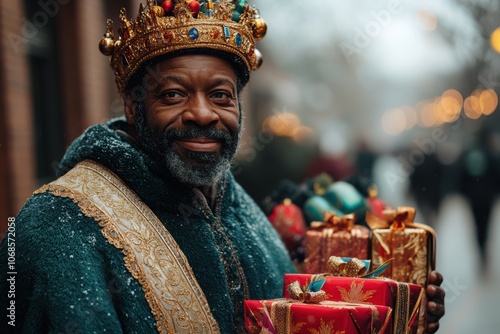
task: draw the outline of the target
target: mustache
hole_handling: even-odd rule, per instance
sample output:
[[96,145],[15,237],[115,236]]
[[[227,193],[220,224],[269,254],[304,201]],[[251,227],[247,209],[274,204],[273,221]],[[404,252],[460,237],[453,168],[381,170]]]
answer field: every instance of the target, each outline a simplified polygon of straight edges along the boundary
[[190,128],[178,129],[168,129],[164,131],[163,136],[164,139],[168,140],[185,139],[190,138],[205,137],[210,139],[219,140],[227,142],[231,142],[232,138],[231,134],[227,131],[222,130],[218,130],[212,127],[209,128],[191,127]]

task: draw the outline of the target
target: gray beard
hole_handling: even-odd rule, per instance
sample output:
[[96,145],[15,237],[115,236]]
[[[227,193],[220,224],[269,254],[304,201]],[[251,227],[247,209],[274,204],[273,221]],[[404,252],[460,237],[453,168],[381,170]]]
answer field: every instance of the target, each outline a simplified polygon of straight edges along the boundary
[[[241,116],[238,132],[234,134],[210,128],[191,127],[185,130],[168,130],[160,134],[154,133],[147,121],[144,103],[138,103],[135,121],[137,134],[138,139],[145,151],[161,163],[171,175],[181,183],[197,187],[214,185],[220,181],[231,168],[231,162],[237,150],[238,145],[241,133]],[[185,161],[179,156],[172,145],[172,139],[183,137],[195,137],[198,136],[205,136],[211,138],[217,138],[222,140],[221,154],[193,152],[188,153],[189,158],[197,162],[195,164]]]

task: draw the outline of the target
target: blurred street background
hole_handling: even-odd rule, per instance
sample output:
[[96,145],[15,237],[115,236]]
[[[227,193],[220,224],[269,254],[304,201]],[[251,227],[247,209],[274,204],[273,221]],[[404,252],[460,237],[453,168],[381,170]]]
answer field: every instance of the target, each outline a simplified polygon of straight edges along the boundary
[[256,198],[265,197],[276,186],[280,175],[298,183],[324,170],[337,180],[352,176],[367,177],[377,184],[380,198],[394,206],[411,205],[417,208],[417,221],[432,225],[438,234],[437,264],[445,279],[447,313],[441,323],[440,334],[498,333],[500,326],[497,302],[500,296],[500,116],[498,110],[498,95],[500,88],[500,2],[495,0],[391,1],[255,1],[264,18],[268,19],[269,33],[259,46],[266,58],[262,70],[251,81],[252,118],[246,124],[253,134],[249,139],[254,145],[242,146],[240,160],[243,167],[239,179]]
[[[247,108],[250,112],[246,122],[247,136],[240,151],[239,164],[250,169],[266,164],[271,157],[276,161],[265,169],[267,177],[274,172],[297,182],[319,170],[314,164],[318,159],[335,179],[341,179],[353,173],[371,177],[375,168],[389,169],[378,183],[384,199],[397,205],[397,189],[410,191],[430,215],[439,205],[439,200],[449,193],[473,191],[467,178],[479,175],[497,176],[489,165],[495,164],[500,146],[500,120],[497,91],[500,86],[500,56],[496,47],[500,23],[498,1],[451,0],[439,1],[307,1],[257,1],[256,5],[269,23],[269,32],[259,45],[265,60],[262,69],[256,72],[251,82]],[[277,185],[276,176],[269,183],[253,170],[248,173],[242,168],[241,183],[250,178],[247,189],[257,197],[263,197]]]
[[[378,188],[380,198],[393,206],[408,205],[417,207],[417,221],[434,226],[438,235],[438,269],[445,277],[447,313],[439,333],[498,333],[500,325],[496,303],[500,298],[500,116],[498,104],[500,89],[500,0],[346,0],[252,0],[268,24],[268,34],[257,44],[264,57],[264,64],[253,76],[244,94],[245,131],[233,171],[237,179],[259,204],[286,179],[298,185],[324,171],[335,180],[350,179],[362,186],[374,182]],[[0,234],[5,231],[8,217],[16,215],[22,205],[35,189],[55,178],[55,170],[67,146],[89,126],[122,115],[122,106],[107,59],[99,53],[97,46],[105,30],[106,17],[117,23],[119,9],[124,5],[129,17],[135,17],[140,0],[41,0],[1,1],[0,5]]]

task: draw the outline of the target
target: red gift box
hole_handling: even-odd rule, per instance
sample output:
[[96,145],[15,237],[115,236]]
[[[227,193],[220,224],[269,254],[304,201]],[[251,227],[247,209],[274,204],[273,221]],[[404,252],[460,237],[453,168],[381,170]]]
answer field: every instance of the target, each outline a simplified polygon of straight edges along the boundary
[[[390,320],[392,309],[387,306],[344,303],[325,301],[318,304],[309,304],[287,299],[277,299],[273,300],[244,300],[245,328],[248,333],[303,334],[319,333],[346,334],[391,334],[386,330]],[[273,325],[271,330],[269,324]]]
[[[424,293],[424,289],[419,285],[415,284],[403,283],[387,279],[369,279],[345,277],[326,276],[326,281],[321,289],[327,293],[327,300],[333,301],[387,306],[393,309],[392,320],[387,329],[387,333],[402,334],[412,334],[417,333],[419,324],[418,322],[420,307]],[[315,275],[300,274],[285,274],[284,279],[284,297],[289,297],[287,286],[296,281],[303,287],[307,286],[315,277]]]

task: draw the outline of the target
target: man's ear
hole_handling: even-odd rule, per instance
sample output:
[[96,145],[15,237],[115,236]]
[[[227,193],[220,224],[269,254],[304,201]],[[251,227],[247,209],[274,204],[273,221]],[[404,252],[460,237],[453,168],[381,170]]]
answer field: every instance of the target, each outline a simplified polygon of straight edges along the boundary
[[134,125],[135,123],[135,119],[137,110],[137,106],[136,102],[132,97],[129,93],[125,94],[123,98],[124,100],[124,104],[125,116],[128,124],[130,125]]

